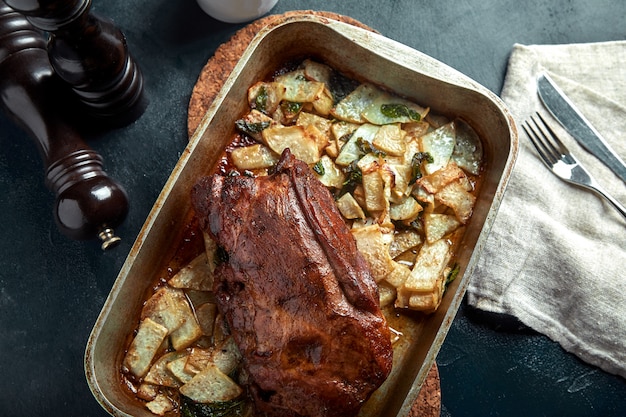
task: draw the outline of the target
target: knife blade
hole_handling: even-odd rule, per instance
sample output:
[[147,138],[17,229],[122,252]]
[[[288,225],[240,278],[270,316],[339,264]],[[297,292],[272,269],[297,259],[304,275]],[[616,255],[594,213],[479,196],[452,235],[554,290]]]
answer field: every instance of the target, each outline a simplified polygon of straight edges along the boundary
[[619,157],[602,136],[582,114],[565,94],[546,73],[539,75],[537,82],[537,86],[539,95],[541,100],[549,111],[554,117],[577,141],[580,145],[595,156],[621,178],[626,183],[626,165],[623,160]]

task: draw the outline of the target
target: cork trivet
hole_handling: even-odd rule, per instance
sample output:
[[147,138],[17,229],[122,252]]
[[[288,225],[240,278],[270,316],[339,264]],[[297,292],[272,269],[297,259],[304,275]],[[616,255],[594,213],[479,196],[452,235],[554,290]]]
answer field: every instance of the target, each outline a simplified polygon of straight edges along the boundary
[[[230,74],[243,52],[259,30],[267,26],[279,24],[283,19],[303,14],[311,14],[344,22],[375,32],[376,31],[352,18],[330,12],[310,11],[292,11],[279,15],[271,15],[254,21],[235,33],[230,40],[218,47],[214,54],[208,61],[202,70],[192,91],[188,109],[188,134],[190,138],[215,97]],[[417,398],[410,412],[407,417],[439,417],[441,404],[440,380],[437,365],[433,364]]]

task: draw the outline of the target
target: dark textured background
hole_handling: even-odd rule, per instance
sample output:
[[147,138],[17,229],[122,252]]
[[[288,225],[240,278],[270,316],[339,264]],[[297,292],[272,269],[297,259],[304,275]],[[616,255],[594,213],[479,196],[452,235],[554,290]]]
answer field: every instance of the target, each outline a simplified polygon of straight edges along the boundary
[[[126,35],[131,52],[143,70],[150,104],[144,115],[132,125],[89,139],[89,144],[104,156],[106,171],[125,186],[132,202],[128,218],[117,231],[124,239],[120,246],[104,254],[96,242],[73,242],[59,234],[51,217],[53,197],[43,184],[42,164],[32,140],[0,114],[0,210],[2,214],[0,252],[0,417],[48,416],[97,417],[107,416],[91,395],[83,373],[83,355],[89,332],[148,212],[186,144],[187,104],[198,74],[217,47],[243,26],[220,23],[204,15],[193,0],[93,0],[93,10],[114,20]],[[394,39],[424,52],[470,76],[498,94],[501,90],[510,49],[515,42],[549,44],[626,39],[626,2],[611,0],[528,0],[440,0],[431,2],[408,0],[281,0],[272,13],[301,9],[327,10],[352,17]],[[544,336],[533,333],[506,321],[478,314],[462,306],[437,359],[441,376],[442,416],[626,416],[626,381],[580,362]]]

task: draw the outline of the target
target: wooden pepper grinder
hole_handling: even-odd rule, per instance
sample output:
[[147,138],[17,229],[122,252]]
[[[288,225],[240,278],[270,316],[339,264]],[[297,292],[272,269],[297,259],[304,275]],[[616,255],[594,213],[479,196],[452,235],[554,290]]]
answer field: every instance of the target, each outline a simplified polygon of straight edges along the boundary
[[145,110],[146,102],[143,92],[143,77],[136,63],[129,54],[125,37],[112,21],[98,16],[91,12],[91,0],[4,0],[7,5],[25,16],[33,26],[50,34],[47,47],[50,63],[61,79],[70,84],[89,114],[103,120],[108,126],[128,124],[138,118]]
[[67,84],[57,76],[49,61],[44,35],[31,25],[25,17],[0,1],[0,102],[6,113],[12,118],[35,139],[44,162],[46,186],[56,193],[54,216],[60,231],[71,238],[80,240],[100,237],[103,250],[113,246],[120,240],[112,230],[123,221],[128,211],[128,198],[122,187],[106,175],[102,168],[102,158],[84,142],[76,128],[68,120],[68,112],[77,102]]

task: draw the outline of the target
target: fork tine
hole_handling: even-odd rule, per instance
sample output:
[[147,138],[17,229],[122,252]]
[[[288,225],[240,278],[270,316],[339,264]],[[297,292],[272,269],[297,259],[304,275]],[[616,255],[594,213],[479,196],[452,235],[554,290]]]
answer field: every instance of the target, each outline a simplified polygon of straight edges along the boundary
[[[556,159],[560,159],[567,163],[579,163],[576,159],[569,151],[550,126],[541,115],[538,111],[536,114],[541,121],[543,126],[543,128],[539,126],[538,127],[542,132],[545,140],[544,143],[548,145],[552,149]],[[534,123],[538,125],[537,121],[533,119]]]
[[550,139],[554,139],[558,140],[553,133],[546,124],[544,119],[540,115],[539,113],[535,113],[540,119],[543,125],[541,126],[535,117],[531,117],[531,119],[535,125],[537,134],[543,147],[545,151],[551,155],[553,163],[557,161],[563,154],[559,148],[558,150],[556,145]]
[[[552,140],[553,141],[551,142],[556,144],[561,155],[565,155],[569,154],[569,152],[565,146],[558,137],[552,129],[546,122],[544,118],[541,115],[541,114],[537,112],[536,114],[541,121],[543,125],[543,126],[547,131]],[[535,123],[537,124],[536,120]]]
[[525,131],[531,142],[539,154],[541,158],[549,167],[557,161],[558,157],[546,146],[541,138],[542,135],[538,131],[538,127],[535,121],[531,116],[531,120],[535,123],[535,128],[527,121],[522,127],[524,131]]

